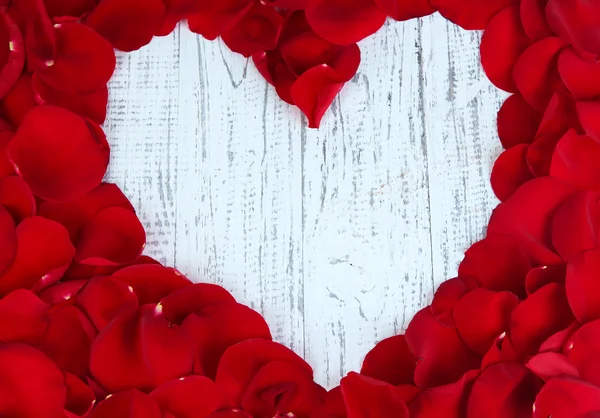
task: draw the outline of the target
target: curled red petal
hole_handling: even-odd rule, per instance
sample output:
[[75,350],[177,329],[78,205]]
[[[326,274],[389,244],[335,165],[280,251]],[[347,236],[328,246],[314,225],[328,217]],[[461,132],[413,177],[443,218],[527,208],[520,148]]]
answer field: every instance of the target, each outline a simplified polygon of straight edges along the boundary
[[600,63],[587,60],[581,57],[576,51],[571,48],[566,48],[559,54],[558,68],[563,81],[568,89],[576,100],[591,100],[600,96]]
[[498,134],[501,142],[504,148],[508,149],[519,144],[530,144],[534,139],[542,119],[542,114],[529,105],[518,92],[509,97],[503,104],[498,113]]
[[38,104],[35,99],[32,87],[32,75],[24,72],[11,90],[6,94],[0,103],[0,114],[13,126],[18,127],[22,122],[28,112]]
[[567,376],[562,377],[549,380],[540,391],[535,401],[534,418],[561,417],[573,417],[592,418],[595,414],[589,415],[585,413],[600,412],[600,387],[595,386],[586,381]]
[[146,238],[145,231],[135,213],[127,209],[119,207],[112,207],[100,211],[84,227],[77,242],[77,250],[75,256],[75,261],[82,264],[101,265],[120,265],[132,263],[140,256],[145,246]]
[[481,62],[486,74],[492,83],[501,89],[510,92],[514,92],[518,89],[513,78],[513,70],[521,54],[529,46],[531,42],[523,29],[520,18],[519,5],[515,4],[501,11],[493,17],[487,26],[481,41],[480,49],[481,51]]
[[518,2],[515,0],[492,0],[483,2],[475,0],[467,0],[459,2],[452,0],[430,0],[431,6],[435,8],[442,16],[465,29],[470,30],[474,30],[485,29],[491,18],[503,9]]
[[566,376],[579,377],[579,374],[576,368],[563,354],[554,352],[539,353],[533,357],[526,363],[526,367],[536,374],[539,378],[545,381],[555,377]]
[[576,103],[577,110],[581,124],[588,135],[592,137],[595,141],[600,142],[600,100],[593,101],[581,101]]
[[413,374],[417,363],[417,359],[410,351],[403,335],[399,335],[384,340],[378,343],[366,356],[362,365],[361,374],[375,379],[383,381],[395,386],[402,384],[414,384]]
[[11,18],[5,10],[0,10],[0,99],[2,99],[13,87],[18,81],[25,62],[25,48],[23,38],[17,25]]
[[[170,293],[160,300],[165,316],[172,322],[179,324],[184,321],[187,316],[194,313],[200,313],[205,307],[216,304],[227,302],[235,303],[235,300],[229,292],[220,286],[212,284],[202,283],[196,283],[192,285],[185,284],[178,289],[172,288]],[[179,284],[183,280],[181,275],[175,277],[175,284]],[[169,273],[173,274],[172,270],[162,277],[167,278]]]
[[491,184],[494,191],[499,200],[504,201],[508,199],[515,191],[519,187],[526,182],[534,178],[534,176],[530,169],[526,159],[527,152],[530,146],[526,144],[519,144],[507,150],[500,155],[494,164],[491,176]]
[[188,418],[205,417],[209,414],[227,406],[223,399],[222,395],[213,381],[203,376],[189,376],[165,383],[150,393],[150,395],[157,403],[163,412],[167,412],[178,418]]
[[409,418],[409,413],[405,403],[399,396],[395,387],[389,384],[351,372],[341,380],[340,386],[345,401],[348,418],[358,418],[362,417],[383,418],[391,417],[400,418]]
[[275,87],[277,93],[280,98],[287,103],[294,105],[295,104],[291,94],[291,89],[297,79],[283,59],[280,52],[276,50],[258,53],[253,55],[253,61],[261,75],[271,84]]
[[133,51],[147,45],[163,23],[165,16],[165,7],[162,0],[102,0],[88,17],[85,23],[106,39],[117,49],[124,51]]
[[574,46],[575,48],[596,59],[600,57],[600,35],[597,29],[600,25],[600,5],[594,1],[584,0],[549,0],[546,9],[546,14],[549,26],[563,39]]
[[20,289],[9,294],[0,300],[0,341],[5,342],[20,342],[34,345],[38,344],[46,329],[47,323],[45,316],[50,308],[48,304],[41,301],[38,297],[28,290]]
[[597,386],[600,386],[600,360],[596,354],[600,348],[600,319],[586,324],[573,333],[566,347],[568,359],[577,369],[581,378],[588,381]]
[[557,62],[559,53],[567,45],[561,40],[552,36],[552,38],[546,38],[533,44],[522,53],[515,66],[513,74],[514,80],[519,91],[527,102],[534,108],[540,111],[544,110],[555,92],[562,92],[566,90],[558,72]]
[[17,250],[13,261],[10,267],[0,279],[0,295],[5,295],[18,288],[32,288],[36,290],[44,288],[58,281],[70,263],[74,254],[74,250],[66,230],[60,224],[40,217],[36,216],[25,219],[17,228]]
[[[75,199],[81,197],[99,185],[106,171],[109,158],[109,148],[103,133],[99,127],[75,114],[60,108],[49,106],[38,106],[30,111],[9,145],[8,153],[18,172],[28,184],[35,195],[44,199],[56,201]],[[36,153],[29,152],[32,148],[36,149]]]
[[87,415],[93,407],[96,400],[95,395],[91,388],[80,379],[77,377],[69,373],[65,373],[65,383],[67,391],[67,397],[65,406],[65,410],[77,416],[82,417]]
[[314,0],[306,10],[306,17],[310,25],[317,34],[330,42],[340,45],[349,45],[357,42],[371,35],[379,30],[385,22],[386,18],[385,12],[372,0]]
[[195,33],[199,34],[209,40],[213,40],[233,27],[244,15],[252,6],[253,0],[225,0],[216,2],[195,2],[191,10],[186,16],[190,30]]
[[565,281],[566,270],[564,264],[559,266],[543,266],[534,268],[529,271],[526,277],[526,287],[527,295],[530,296],[543,287],[551,283],[558,283],[564,285]]
[[442,324],[435,319],[430,308],[425,308],[415,315],[406,331],[406,341],[410,350],[419,360],[416,367],[414,379],[417,386],[424,388],[442,385],[456,381],[467,371],[478,368],[481,359],[464,344],[455,328]]
[[34,216],[36,212],[36,200],[28,186],[23,179],[17,176],[11,176],[0,179],[0,202],[11,214],[17,224],[27,217]]
[[532,41],[538,41],[547,37],[553,36],[554,34],[548,25],[546,19],[545,10],[548,0],[521,0],[520,7],[520,13],[523,26],[526,33]]
[[180,327],[171,325],[161,312],[160,305],[145,305],[132,312],[126,312],[116,318],[98,335],[92,346],[90,358],[90,369],[95,380],[105,389],[111,393],[135,388],[145,391],[150,391],[171,380],[192,374],[193,361],[193,346],[187,333]]
[[453,309],[456,304],[465,294],[479,286],[473,278],[462,276],[464,277],[450,279],[442,283],[435,292],[433,300],[430,307],[433,315],[435,319],[444,324],[451,327],[455,326],[453,315]]

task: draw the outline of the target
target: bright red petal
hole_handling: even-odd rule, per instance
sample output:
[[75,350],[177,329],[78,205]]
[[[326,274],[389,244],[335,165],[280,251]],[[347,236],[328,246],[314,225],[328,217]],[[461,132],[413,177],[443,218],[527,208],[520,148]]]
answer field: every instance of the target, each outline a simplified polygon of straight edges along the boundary
[[417,358],[409,351],[404,335],[399,335],[384,340],[378,343],[366,356],[361,369],[361,374],[372,378],[386,382],[394,386],[402,384],[414,384],[413,374],[417,363]]

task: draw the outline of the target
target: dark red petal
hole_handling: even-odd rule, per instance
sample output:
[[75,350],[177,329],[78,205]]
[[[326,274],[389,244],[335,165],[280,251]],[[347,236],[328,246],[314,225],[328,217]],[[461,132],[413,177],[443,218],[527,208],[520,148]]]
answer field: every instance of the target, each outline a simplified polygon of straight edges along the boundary
[[536,396],[543,384],[532,372],[522,365],[517,363],[500,363],[486,368],[474,383],[469,397],[467,417],[471,418],[488,417],[492,418],[517,417],[530,417]]
[[164,384],[149,394],[158,404],[163,412],[167,412],[178,418],[188,418],[205,417],[212,412],[219,410],[227,406],[222,399],[222,395],[217,388],[214,382],[205,377],[197,376],[188,376]]
[[79,115],[90,119],[96,123],[101,124],[105,122],[107,109],[108,97],[108,88],[106,85],[98,90],[88,93],[76,93],[53,89],[42,81],[35,74],[32,80],[33,90],[39,103],[61,107],[71,111]]
[[145,231],[135,213],[120,207],[111,207],[101,211],[88,222],[82,230],[77,245],[77,250],[75,256],[75,261],[82,264],[99,265],[120,265],[132,263],[140,256],[145,246],[146,238]]
[[520,11],[522,23],[525,31],[532,41],[538,41],[544,38],[553,36],[554,34],[547,24],[545,10],[548,0],[521,0]]
[[347,413],[349,418],[369,417],[372,418],[409,418],[409,413],[406,405],[398,395],[395,387],[387,383],[382,382],[351,372],[349,375],[343,378],[340,385],[346,406]]
[[280,344],[264,339],[249,339],[228,348],[221,359],[216,377],[217,386],[225,392],[231,405],[240,406],[247,390],[255,376],[264,366],[273,361],[293,363],[301,369],[304,374],[312,379],[313,375],[311,367],[302,359],[291,350]]
[[386,14],[377,5],[374,0],[314,0],[306,10],[306,17],[310,25],[317,34],[330,42],[340,45],[349,45],[357,42],[377,32],[384,25],[386,18]]
[[431,6],[438,10],[442,16],[465,29],[470,30],[474,30],[485,29],[492,17],[506,7],[516,3],[516,0],[491,0],[487,1],[469,0],[464,0],[459,2],[455,0],[430,0]]
[[7,417],[61,417],[65,403],[67,393],[63,374],[52,361],[39,351],[29,346],[20,344],[0,344],[0,416]]
[[552,176],[568,182],[578,188],[586,190],[600,190],[600,168],[597,163],[600,156],[600,144],[587,135],[578,135],[573,129],[566,134],[562,138],[557,145],[552,161],[550,173]]
[[11,90],[7,93],[0,103],[0,115],[5,118],[14,126],[18,127],[22,122],[28,112],[38,104],[35,99],[32,87],[32,79],[31,74],[23,73]]
[[485,239],[474,244],[466,251],[464,259],[459,266],[458,272],[460,277],[469,277],[475,280],[482,286],[488,289],[498,291],[509,291],[519,296],[525,296],[525,278],[532,265],[524,249],[517,238],[499,233],[490,232]]
[[574,188],[560,180],[549,177],[542,177],[528,182],[521,187],[505,202],[499,205],[493,212],[488,228],[488,235],[495,234],[508,234],[517,239],[528,256],[538,265],[549,265],[562,263],[559,256],[554,252],[551,242],[551,223],[555,212],[565,199],[574,193]]
[[530,296],[543,287],[551,283],[565,284],[565,280],[566,270],[564,265],[559,266],[544,266],[531,269],[526,276],[526,287],[527,295]]
[[[194,313],[200,313],[205,307],[226,302],[235,303],[235,300],[231,294],[223,288],[217,285],[204,283],[196,283],[192,285],[184,284],[181,288],[173,289],[170,293],[160,300],[165,315],[171,322],[179,324],[184,321],[187,316]],[[176,276],[175,283],[179,285],[182,276]],[[144,281],[150,284],[148,278]],[[164,275],[168,278],[170,276]]]
[[494,16],[487,26],[481,41],[481,62],[486,74],[492,83],[501,89],[511,92],[515,92],[517,88],[513,78],[513,69],[524,50],[529,46],[531,42],[525,33],[520,20],[519,5],[516,4],[503,10]]
[[417,363],[417,358],[409,351],[404,335],[399,335],[384,340],[378,343],[366,356],[362,365],[361,374],[372,378],[386,382],[394,386],[402,384],[414,384],[413,374]]
[[[323,404],[313,412],[311,418],[347,418],[346,408],[341,388],[338,386],[325,394]],[[238,418],[233,416],[227,418]]]
[[576,368],[563,354],[552,352],[547,352],[545,353],[537,354],[526,363],[526,367],[535,373],[538,377],[544,381],[563,375],[578,377],[580,376]]
[[314,382],[311,375],[304,374],[304,368],[293,363],[282,361],[272,361],[260,369],[253,379],[246,391],[242,404],[243,410],[255,416],[291,416],[308,417],[316,407],[320,405],[326,392],[323,388]]
[[322,118],[345,83],[340,78],[339,74],[332,68],[325,64],[313,68],[307,71],[295,81],[291,88],[291,93],[293,101],[308,118],[310,128],[318,128]]
[[151,397],[137,390],[130,390],[132,391],[121,392],[111,396],[98,404],[96,408],[90,413],[89,418],[115,418],[119,417],[128,418],[171,418],[168,416],[163,416],[157,402]]
[[0,204],[4,206],[11,214],[17,224],[27,217],[34,216],[36,212],[36,201],[31,191],[23,179],[17,176],[11,176],[0,179]]
[[62,17],[66,16],[77,17],[81,17],[93,10],[96,6],[95,0],[44,0],[47,12],[52,17]]
[[406,341],[411,352],[420,359],[416,367],[414,379],[417,386],[424,388],[442,385],[456,381],[467,371],[478,368],[480,358],[463,343],[455,328],[444,325],[435,319],[430,308],[425,308],[415,315],[406,331]]
[[4,98],[8,92],[12,89],[19,79],[25,60],[25,48],[22,35],[18,27],[5,10],[0,10],[0,99]]
[[534,139],[542,119],[542,114],[527,103],[520,94],[517,93],[509,97],[503,104],[498,113],[498,134],[504,148],[508,149],[519,144],[530,144]]
[[491,182],[492,188],[499,200],[504,201],[508,199],[515,191],[519,187],[526,182],[534,178],[527,162],[526,157],[529,145],[525,144],[520,144],[507,150],[500,155],[494,164],[491,175]]
[[[17,245],[17,234],[14,220],[10,213],[0,204],[0,276],[10,267],[13,262],[16,253]],[[0,287],[1,287],[2,280],[0,277]]]
[[474,352],[483,357],[488,351],[496,339],[508,330],[512,312],[519,303],[518,297],[509,292],[495,292],[482,288],[478,288],[468,293],[460,299],[454,308],[453,313],[457,331],[464,343]]
[[45,316],[51,306],[43,302],[36,296],[28,290],[21,289],[11,293],[0,300],[0,341],[5,342],[21,342],[33,345],[38,344],[46,329],[47,323]]
[[226,302],[207,306],[198,313],[189,315],[183,322],[181,326],[193,339],[195,347],[195,359],[194,370],[196,374],[203,374],[210,378],[214,377],[222,355],[228,347],[250,338],[262,338],[270,341],[271,336],[268,326],[262,316],[248,307],[236,303]]
[[582,380],[566,376],[549,380],[544,386],[538,395],[535,401],[534,418],[563,417],[570,417],[593,418],[595,415],[585,415],[586,412],[596,412],[600,411],[600,388]]
[[270,6],[288,11],[290,10],[294,11],[295,10],[302,10],[307,8],[310,4],[312,0],[266,0],[266,4],[270,5]]
[[594,1],[584,0],[548,0],[548,4],[546,10],[546,14],[549,26],[564,40],[572,45],[578,50],[588,54],[595,59],[600,58],[600,35],[597,30],[600,25],[600,5]]
[[149,43],[162,24],[165,17],[165,7],[162,0],[102,0],[88,17],[85,23],[88,25],[111,43],[116,48],[123,51],[131,51],[136,50]]
[[160,305],[146,305],[133,312],[124,313],[113,320],[98,336],[92,346],[90,361],[90,369],[95,380],[110,393],[135,388],[146,391],[150,391],[171,380],[191,374],[193,363],[193,348],[190,338],[181,327],[171,327],[169,322],[162,313]]
[[[112,276],[128,286],[131,286],[139,301],[140,305],[159,302],[168,295],[184,287],[192,286],[192,282],[190,281],[175,269],[153,264],[143,264],[126,267],[114,273]],[[175,295],[175,300],[180,300]]]
[[58,281],[70,263],[74,254],[74,250],[66,230],[58,223],[36,216],[25,219],[17,228],[17,250],[12,264],[0,279],[0,295],[5,295],[18,288],[32,288],[36,290],[46,287]]
[[124,283],[113,277],[97,277],[90,280],[84,288],[76,295],[75,300],[76,305],[84,312],[98,331],[102,331],[113,319],[123,312],[134,310],[138,307],[138,300],[132,289]]
[[216,2],[207,1],[199,2],[195,2],[191,12],[186,15],[190,30],[195,33],[199,34],[209,40],[213,40],[233,27],[252,6],[253,0],[224,0]]
[[408,405],[411,417],[428,418],[436,418],[440,417],[451,418],[461,418],[466,416],[466,409],[468,397],[473,382],[479,375],[479,371],[475,370],[466,373],[458,382],[421,391]]
[[600,359],[597,354],[600,349],[600,320],[585,324],[571,336],[566,348],[569,361],[573,363],[578,370],[581,377],[595,385],[600,386]]
[[462,277],[460,278],[453,278],[442,283],[435,292],[433,300],[430,307],[433,315],[436,320],[450,327],[455,327],[453,312],[454,307],[461,297],[470,291],[479,287],[475,280],[469,277]]
[[561,284],[551,283],[537,291],[513,310],[509,334],[513,345],[517,353],[524,355],[535,354],[545,340],[557,332],[566,328],[573,322],[574,318],[570,308],[564,288]]
[[567,295],[572,311],[579,322],[584,323],[598,319],[600,319],[600,281],[598,276],[598,272],[600,268],[600,250],[596,249],[574,255],[567,264],[566,287]]
[[222,38],[225,43],[232,51],[248,57],[256,53],[274,49],[277,45],[283,22],[283,17],[274,9],[261,2],[256,2],[236,24],[229,30],[222,34]]
[[415,0],[408,2],[400,0],[375,0],[378,6],[391,18],[398,21],[403,21],[430,15],[436,11],[430,4],[430,0]]
[[576,106],[580,121],[586,133],[592,137],[595,141],[600,142],[600,100],[595,100],[597,101],[577,102]]
[[600,63],[589,61],[583,58],[571,48],[566,48],[560,53],[558,64],[559,72],[567,88],[573,95],[576,100],[592,100],[600,95]]
[[275,87],[277,93],[280,98],[287,103],[294,105],[294,100],[291,94],[291,89],[297,78],[292,72],[288,66],[283,60],[280,53],[276,50],[255,54],[253,56],[253,61],[261,75],[271,84]]
[[94,405],[95,401],[96,401],[94,393],[90,387],[84,383],[77,377],[69,373],[65,373],[65,383],[67,391],[67,397],[65,407],[67,411],[82,417],[89,413]]
[[[18,172],[29,185],[34,194],[44,199],[58,201],[75,199],[81,197],[99,185],[106,171],[109,158],[109,148],[105,138],[99,127],[68,111],[53,106],[38,106],[30,111],[9,145],[8,153]],[[34,154],[31,149],[37,149]]]
[[[77,23],[63,23],[55,25],[57,47],[56,56],[53,62],[47,63],[42,67],[35,67],[35,73],[45,84],[57,90],[86,93],[96,91],[103,88],[112,76],[115,68],[115,55],[112,47],[107,41],[87,26]],[[82,74],[87,75],[82,78]]]
[[559,75],[557,66],[558,56],[560,52],[566,45],[562,40],[553,37],[544,39],[535,43],[525,50],[518,60],[515,66],[513,75],[517,88],[524,98],[531,106],[540,111],[544,110],[555,92],[562,92],[566,89]]

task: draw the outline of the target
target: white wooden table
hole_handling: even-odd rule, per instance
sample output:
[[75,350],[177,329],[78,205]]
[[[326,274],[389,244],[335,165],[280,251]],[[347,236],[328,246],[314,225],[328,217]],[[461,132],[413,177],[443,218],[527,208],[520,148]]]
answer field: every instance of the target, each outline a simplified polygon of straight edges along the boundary
[[138,52],[119,56],[117,72],[111,83],[109,118],[105,126],[113,150],[108,180],[117,183],[131,199],[148,231],[148,254],[169,265],[173,265],[193,280],[218,283],[230,290],[239,301],[261,312],[269,322],[275,339],[303,355],[315,369],[317,381],[331,388],[349,371],[358,369],[365,354],[378,341],[404,330],[413,314],[430,300],[435,286],[453,276],[467,246],[483,235],[491,211],[497,202],[488,184],[491,167],[500,150],[495,128],[496,112],[504,95],[489,84],[479,64],[479,33],[463,31],[437,16],[403,23],[389,22],[378,34],[362,42],[363,61],[356,77],[345,87],[318,131],[308,129],[299,111],[281,102],[249,61],[230,52],[222,42],[208,42],[189,32],[185,26]]

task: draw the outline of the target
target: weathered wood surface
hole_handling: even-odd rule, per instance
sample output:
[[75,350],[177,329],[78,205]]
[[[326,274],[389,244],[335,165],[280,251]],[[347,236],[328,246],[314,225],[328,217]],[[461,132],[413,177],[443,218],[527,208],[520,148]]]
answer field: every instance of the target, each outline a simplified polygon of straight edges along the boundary
[[248,61],[232,53],[220,42],[208,42],[189,32],[184,26],[168,37],[158,39],[139,52],[119,56],[117,72],[111,83],[110,112],[106,128],[113,149],[108,179],[120,185],[135,205],[148,231],[147,253],[187,274],[191,279],[222,284],[242,302],[264,314],[276,339],[305,357],[315,369],[317,381],[330,388],[346,373],[358,369],[365,354],[377,341],[404,330],[413,314],[431,299],[434,287],[453,275],[466,247],[482,236],[495,201],[488,182],[492,164],[500,149],[495,130],[495,114],[504,96],[488,83],[480,66],[478,48],[480,34],[463,31],[437,16],[403,23],[389,22],[378,34],[362,42],[363,62],[356,77],[345,87],[318,131],[308,129],[299,112],[281,101]]

